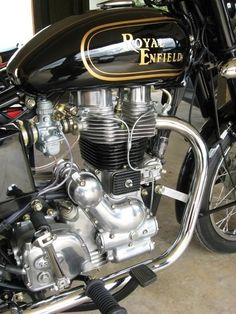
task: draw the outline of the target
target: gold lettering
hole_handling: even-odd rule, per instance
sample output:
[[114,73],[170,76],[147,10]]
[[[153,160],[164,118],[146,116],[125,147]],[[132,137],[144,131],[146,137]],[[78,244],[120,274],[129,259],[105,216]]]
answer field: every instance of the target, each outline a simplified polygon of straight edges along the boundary
[[158,43],[156,39],[154,38],[152,38],[152,41],[151,48],[158,48]]
[[140,38],[136,38],[138,39],[135,39],[135,47],[140,49],[142,46],[142,40]]
[[163,55],[162,53],[158,53],[157,56],[157,63],[162,61]]
[[151,62],[149,61],[150,60],[146,61],[146,58],[149,58],[149,53],[147,52],[151,51],[147,48],[144,48],[140,49],[140,65],[147,65]]
[[177,61],[176,57],[176,53],[173,53],[173,60],[171,61],[176,62]]
[[151,54],[149,55],[150,59],[150,62],[148,63],[156,63],[156,54]]
[[177,61],[179,62],[183,60],[183,54],[182,53],[178,53]]
[[168,63],[172,61],[172,53],[168,53],[167,56],[167,61]]
[[144,43],[145,41],[146,47],[147,48],[149,48],[149,43],[151,39],[149,38],[143,38]]
[[124,33],[126,34],[122,34],[123,38],[124,43],[125,42],[128,41],[132,41],[133,39],[133,35],[129,33]]

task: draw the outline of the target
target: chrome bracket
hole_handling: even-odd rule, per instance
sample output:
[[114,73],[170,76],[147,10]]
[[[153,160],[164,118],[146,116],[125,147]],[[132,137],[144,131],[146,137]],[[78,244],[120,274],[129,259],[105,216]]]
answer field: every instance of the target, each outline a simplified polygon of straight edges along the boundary
[[105,10],[107,9],[127,7],[132,7],[133,5],[133,0],[108,0],[110,1],[106,1],[98,4],[96,5],[101,9]]

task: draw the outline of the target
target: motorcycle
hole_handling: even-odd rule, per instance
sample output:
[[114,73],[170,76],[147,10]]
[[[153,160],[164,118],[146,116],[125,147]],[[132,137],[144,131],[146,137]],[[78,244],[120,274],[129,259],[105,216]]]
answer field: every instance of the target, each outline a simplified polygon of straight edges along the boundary
[[[212,251],[236,252],[236,230],[234,226],[235,186],[235,156],[234,152],[235,130],[235,39],[231,19],[235,14],[235,1],[211,0],[204,1],[158,0],[145,0],[143,5],[133,7],[133,1],[106,1],[100,5],[100,10],[92,11],[81,16],[72,16],[46,28],[37,34],[11,58],[6,70],[10,85],[0,93],[0,154],[1,166],[0,225],[1,313],[53,313],[99,309],[103,313],[127,313],[118,303],[140,286],[145,287],[156,281],[156,273],[172,265],[186,251],[195,230],[202,244]],[[160,199],[164,195],[176,200],[176,215],[180,225],[180,231],[174,243],[162,254],[100,278],[96,271],[110,263],[118,264],[153,251],[159,228],[156,214]],[[176,189],[161,185],[159,180],[165,176],[165,156],[171,131],[179,133],[191,146],[182,165]],[[191,124],[179,119],[175,115],[188,79],[193,83],[194,95],[197,99],[203,117],[207,119],[200,134]],[[226,79],[231,101],[217,105],[218,75]],[[44,155],[50,162],[42,166],[36,165],[37,154]],[[82,160],[78,162],[71,150],[78,142]],[[76,134],[76,140],[72,145],[65,134]],[[153,98],[156,93],[161,96],[157,99]]]

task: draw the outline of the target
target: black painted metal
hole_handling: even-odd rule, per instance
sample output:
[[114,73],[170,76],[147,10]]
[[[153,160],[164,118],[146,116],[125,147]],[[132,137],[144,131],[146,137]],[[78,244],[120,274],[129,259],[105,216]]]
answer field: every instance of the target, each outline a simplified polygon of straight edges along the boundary
[[[84,160],[98,169],[107,170],[115,170],[123,168],[124,165],[127,165],[127,142],[122,143],[104,144],[97,144],[90,141],[82,137],[80,139],[80,147],[81,155]],[[139,166],[143,159],[147,142],[146,138],[142,138],[132,142],[132,148],[130,152],[130,161],[133,167]]]
[[17,189],[21,191],[26,194],[31,193],[35,191],[33,180],[26,153],[24,144],[22,138],[21,133],[15,126],[11,126],[0,129],[0,174],[1,172],[0,181],[1,190],[0,199],[0,213],[1,211],[1,203],[8,202],[15,199],[15,195],[8,193],[8,189],[12,184],[16,185]]
[[[156,82],[160,85],[170,86],[177,85],[182,81],[186,65],[189,60],[189,39],[183,26],[178,20],[162,14],[159,10],[143,8],[124,9],[104,11],[95,11],[79,16],[71,16],[47,28],[38,34],[18,52],[8,66],[8,72],[14,83],[29,92],[46,94],[53,91],[62,91],[68,89],[77,89],[101,86],[120,85]],[[124,34],[131,34],[134,39],[155,38],[161,42],[160,46],[142,43],[142,48],[151,49],[148,53],[155,54],[166,54],[164,60],[141,65],[140,47],[134,46],[130,43],[124,42]],[[182,59],[177,55],[182,54]]]

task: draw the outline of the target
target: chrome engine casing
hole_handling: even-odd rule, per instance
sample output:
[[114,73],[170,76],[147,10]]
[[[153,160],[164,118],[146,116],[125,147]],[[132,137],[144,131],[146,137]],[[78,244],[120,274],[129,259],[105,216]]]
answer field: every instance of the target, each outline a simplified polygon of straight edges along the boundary
[[[133,192],[128,195],[120,197],[109,196],[104,192],[100,181],[94,174],[88,171],[81,171],[75,166],[70,176],[67,181],[67,191],[69,196],[75,205],[69,202],[62,202],[58,214],[58,219],[64,223],[56,223],[53,217],[47,217],[50,226],[55,238],[53,244],[58,260],[66,278],[70,281],[80,275],[98,268],[108,261],[116,263],[124,261],[133,257],[153,250],[155,245],[151,238],[158,233],[158,226],[156,218],[152,216],[148,208],[145,207],[141,197],[140,192]],[[24,281],[27,286],[30,290],[35,292],[49,288],[58,289],[56,284],[50,259],[45,250],[37,246],[32,240],[35,231],[30,221],[26,221],[18,224],[15,233],[16,242],[14,246],[14,254],[18,265],[25,270]],[[67,162],[61,162],[55,171],[59,171],[60,176],[64,176],[68,175],[68,167],[66,167]]]
[[[100,252],[107,254],[107,259],[113,262],[120,262],[140,254],[154,250],[154,244],[151,238],[157,234],[158,230],[158,226],[156,218],[152,216],[149,209],[144,204],[141,196],[140,191],[127,194],[121,197],[110,196],[104,193],[102,185],[98,178],[92,173],[88,171],[82,171],[74,169],[67,181],[67,192],[72,201],[78,205],[95,225],[97,230],[96,239],[97,246]],[[66,176],[69,169],[60,165],[59,170],[62,176]]]
[[[118,263],[153,250],[155,245],[152,238],[158,233],[158,224],[156,219],[145,205],[141,195],[141,184],[147,185],[152,184],[161,177],[162,165],[161,161],[157,158],[144,157],[142,162],[139,166],[140,178],[135,184],[135,190],[129,192],[129,188],[134,182],[129,178],[124,182],[125,186],[121,194],[116,195],[104,188],[106,181],[110,184],[107,179],[112,171],[98,170],[86,162],[86,170],[81,170],[75,163],[71,172],[67,161],[60,161],[54,169],[54,175],[62,181],[66,179],[66,191],[71,201],[59,201],[54,215],[48,219],[52,233],[55,238],[52,244],[60,267],[63,271],[64,277],[70,282],[79,275],[87,273],[99,267],[108,262]],[[133,140],[152,137],[155,133],[155,112],[161,112],[162,106],[151,100],[151,86],[138,86],[130,89],[130,95],[124,99],[122,106],[122,114],[119,115],[119,104],[114,102],[111,90],[104,90],[84,91],[80,93],[79,119],[81,136],[98,145],[112,143],[117,144],[122,143],[130,145]],[[18,224],[15,233],[16,242],[14,252],[17,264],[25,270],[26,274],[24,278],[25,283],[31,291],[40,291],[48,288],[58,290],[57,282],[49,254],[46,249],[40,247],[32,240],[35,231],[30,221],[26,221]],[[45,111],[38,110],[39,117],[45,117]],[[129,133],[132,129],[131,143],[129,141]],[[56,145],[61,141],[58,137]],[[44,142],[42,135],[41,140],[43,146]],[[128,126],[125,130],[123,123]],[[94,174],[99,172],[98,177]]]
[[[13,250],[17,264],[25,270],[25,275],[22,277],[26,285],[30,290],[36,292],[48,288],[52,288],[57,289],[50,259],[46,251],[36,245],[32,240],[35,231],[30,221],[27,221],[22,223],[18,224],[15,234],[15,239],[17,239]],[[60,223],[56,223],[51,219],[48,220],[55,239],[53,244],[59,262],[67,279],[71,280],[73,279],[83,272],[91,268],[90,256],[87,248],[78,232],[74,230],[68,225]]]

